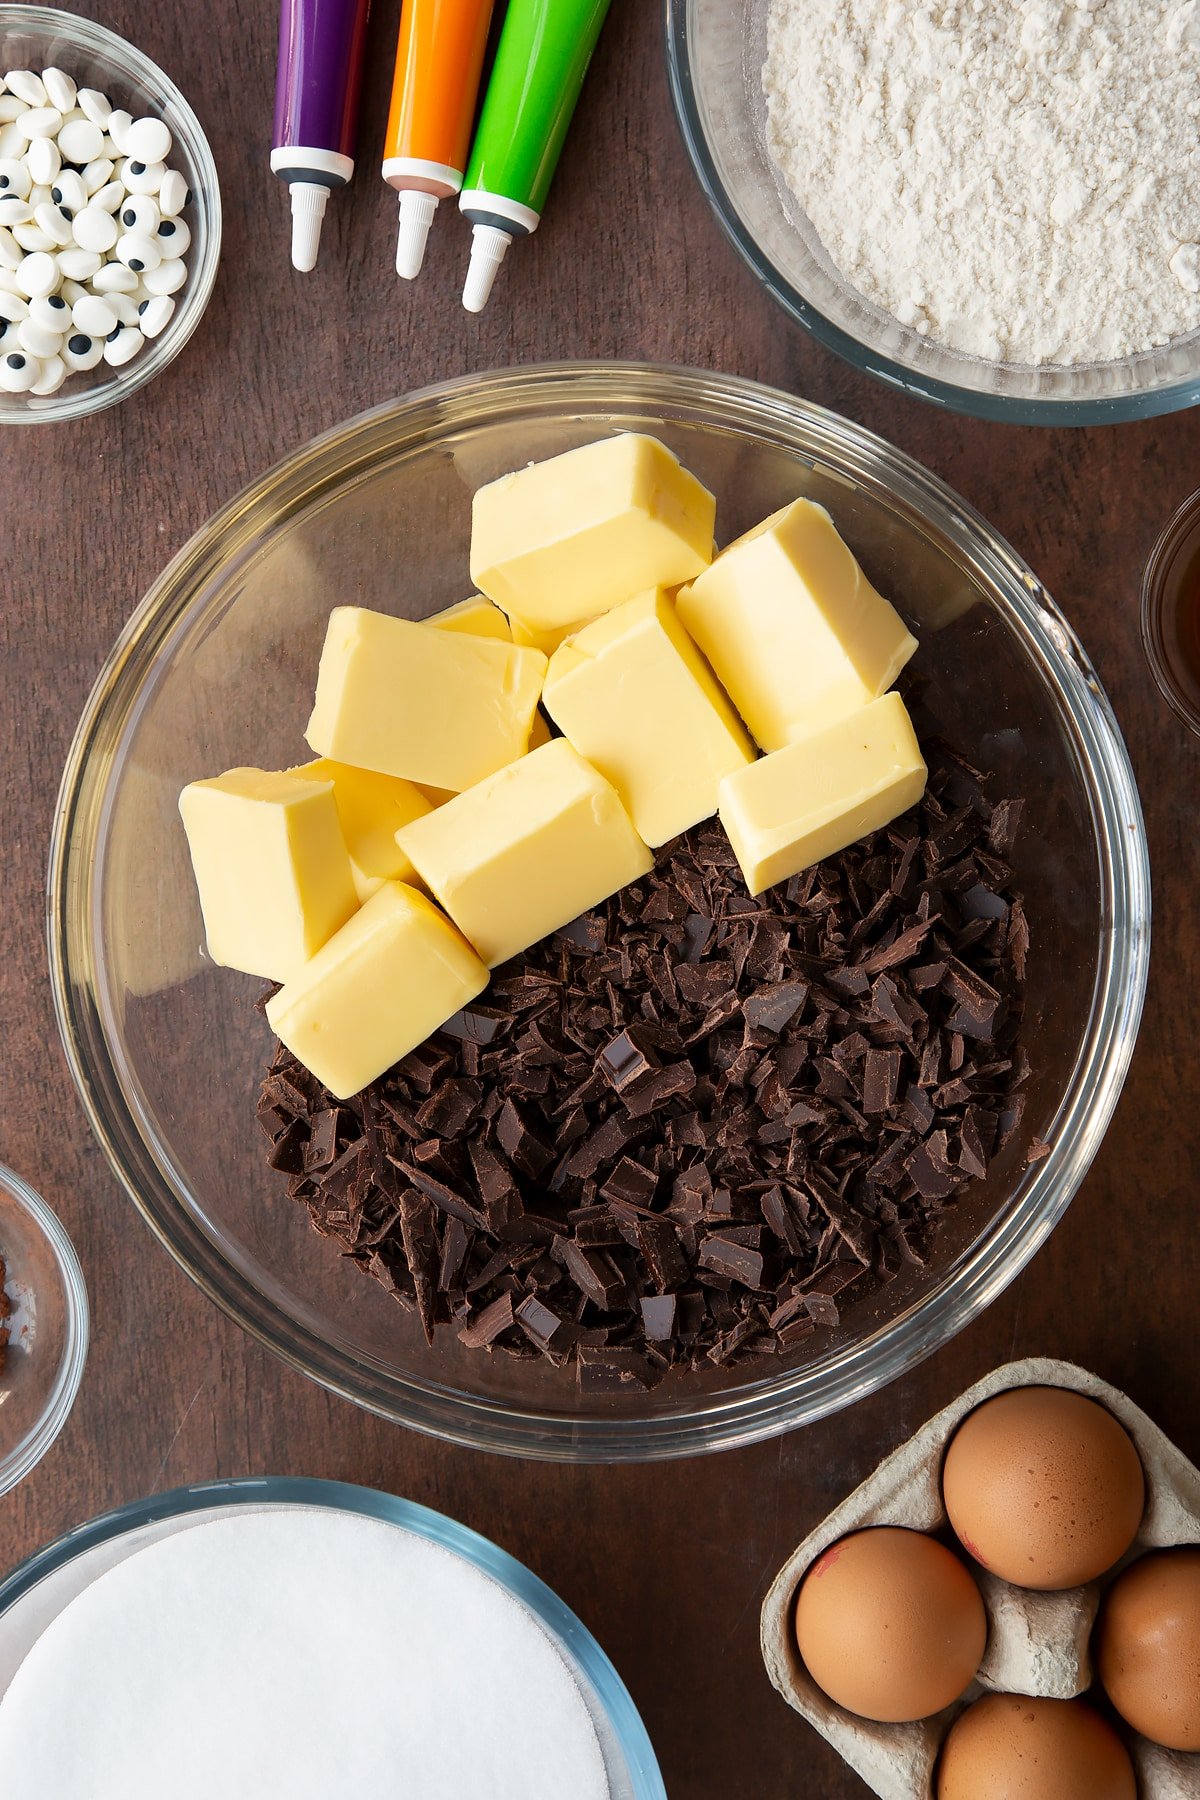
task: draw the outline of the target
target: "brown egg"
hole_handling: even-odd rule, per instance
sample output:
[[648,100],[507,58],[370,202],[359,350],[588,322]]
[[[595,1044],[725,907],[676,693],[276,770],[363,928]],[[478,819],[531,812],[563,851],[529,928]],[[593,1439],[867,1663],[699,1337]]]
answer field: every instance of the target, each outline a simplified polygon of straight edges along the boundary
[[1109,1590],[1099,1620],[1096,1658],[1098,1676],[1113,1705],[1132,1728],[1170,1749],[1200,1751],[1200,1548],[1191,1547],[1149,1554],[1127,1568]]
[[799,1652],[814,1681],[833,1702],[867,1719],[889,1722],[911,1721],[933,1714],[956,1699],[974,1676],[984,1652],[988,1624],[981,1596],[965,1566],[945,1546],[916,1531],[881,1526],[854,1533],[834,1544],[811,1566],[801,1585],[796,1602],[795,1627]]
[[1127,1432],[1104,1407],[1072,1390],[1052,1387],[1029,1387],[1007,1390],[982,1404],[965,1419],[950,1443],[943,1469],[943,1493],[952,1527],[967,1550],[986,1568],[1009,1583],[1033,1589],[1061,1589],[1094,1580],[1122,1557],[1135,1536],[1145,1504],[1144,1478],[1138,1454]]
[[1114,1730],[1083,1701],[1029,1698],[1021,1695],[991,1694],[975,1702],[955,1721],[944,1743],[936,1774],[936,1800],[1137,1800],[1136,1780],[1130,1757]]

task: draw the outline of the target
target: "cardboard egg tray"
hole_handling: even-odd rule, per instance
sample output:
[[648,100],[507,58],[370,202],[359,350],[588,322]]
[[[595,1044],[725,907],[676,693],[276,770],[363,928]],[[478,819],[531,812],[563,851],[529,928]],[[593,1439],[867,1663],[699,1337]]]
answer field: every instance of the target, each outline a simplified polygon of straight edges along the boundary
[[[965,1416],[989,1397],[1009,1388],[1036,1385],[1071,1388],[1104,1404],[1127,1429],[1139,1452],[1146,1480],[1147,1504],[1137,1538],[1117,1570],[1149,1549],[1200,1543],[1200,1473],[1137,1406],[1119,1391],[1081,1368],[1054,1359],[1027,1359],[992,1371],[929,1421],[893,1453],[794,1550],[768,1591],[761,1614],[761,1649],[770,1678],[787,1702],[824,1736],[882,1800],[933,1800],[933,1777],[939,1750],[956,1715],[986,1690],[1068,1699],[1085,1693],[1092,1681],[1089,1641],[1102,1593],[1114,1574],[1082,1587],[1050,1593],[1015,1588],[970,1564],[981,1589],[989,1619],[988,1643],[978,1676],[958,1702],[929,1719],[910,1724],[878,1724],[856,1717],[828,1700],[808,1676],[796,1649],[793,1625],[795,1595],[804,1573],[824,1550],[850,1532],[866,1526],[901,1526],[939,1534],[954,1544],[941,1494],[941,1468],[948,1441]],[[1127,1733],[1138,1775],[1140,1800],[1200,1800],[1200,1754],[1173,1753]]]

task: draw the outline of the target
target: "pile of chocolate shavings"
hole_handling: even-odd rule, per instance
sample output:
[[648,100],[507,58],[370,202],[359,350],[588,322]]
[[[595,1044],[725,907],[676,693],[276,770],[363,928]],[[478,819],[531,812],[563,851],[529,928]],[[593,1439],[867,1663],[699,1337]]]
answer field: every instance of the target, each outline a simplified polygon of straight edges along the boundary
[[909,1264],[923,1264],[937,1218],[1020,1129],[1027,1064],[1019,1043],[1028,929],[1008,860],[1023,802],[988,800],[982,775],[940,745],[929,746],[930,786],[918,809],[791,882],[751,900],[722,829],[709,821],[661,850],[653,873],[499,970],[485,995],[352,1101],[338,1102],[281,1046],[262,1087],[257,1117],[273,1143],[269,1158],[318,1230],[420,1318],[428,1339],[447,1327],[467,1346],[574,1363],[583,1389],[649,1388],[674,1366],[694,1369],[789,1351],[810,1334],[837,1326],[843,1295],[857,1299]]

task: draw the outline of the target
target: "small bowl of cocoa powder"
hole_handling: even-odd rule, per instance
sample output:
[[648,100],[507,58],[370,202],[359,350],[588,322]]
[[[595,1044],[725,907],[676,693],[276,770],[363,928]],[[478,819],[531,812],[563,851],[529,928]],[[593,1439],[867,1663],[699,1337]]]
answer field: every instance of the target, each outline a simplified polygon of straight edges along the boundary
[[74,1404],[86,1359],[89,1337],[89,1310],[85,1283],[76,1253],[61,1223],[42,1198],[18,1176],[0,1164],[0,1495],[8,1492],[33,1469],[58,1436]]

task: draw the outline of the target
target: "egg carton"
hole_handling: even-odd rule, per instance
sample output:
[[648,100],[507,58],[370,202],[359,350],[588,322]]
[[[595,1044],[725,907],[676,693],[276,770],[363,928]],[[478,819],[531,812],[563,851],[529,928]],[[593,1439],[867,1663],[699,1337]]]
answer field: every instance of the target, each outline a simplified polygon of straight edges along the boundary
[[[1065,1699],[1083,1694],[1092,1683],[1089,1643],[1103,1589],[1118,1571],[1147,1550],[1200,1543],[1200,1473],[1130,1398],[1089,1372],[1055,1359],[1028,1359],[998,1367],[957,1398],[901,1445],[796,1548],[776,1577],[764,1600],[761,1618],[761,1651],[771,1680],[786,1701],[833,1745],[881,1800],[932,1800],[935,1763],[952,1722],[967,1705],[989,1690]],[[931,1718],[909,1724],[880,1724],[861,1719],[830,1702],[808,1675],[796,1649],[793,1622],[795,1596],[804,1573],[825,1550],[848,1533],[869,1526],[899,1526],[945,1535],[951,1531],[941,1492],[941,1467],[948,1442],[965,1415],[998,1392],[1021,1386],[1054,1386],[1075,1390],[1103,1404],[1124,1425],[1137,1447],[1146,1479],[1147,1503],[1136,1540],[1121,1563],[1100,1581],[1055,1593],[1019,1589],[973,1566],[988,1613],[989,1629],[984,1662],[961,1700]],[[1173,1753],[1130,1734],[1141,1800],[1200,1800],[1200,1754]]]

